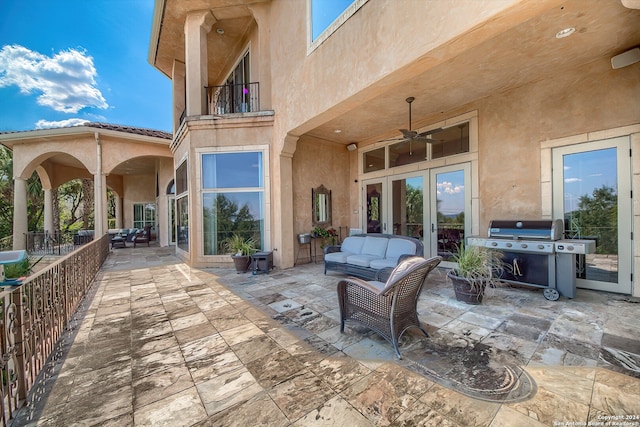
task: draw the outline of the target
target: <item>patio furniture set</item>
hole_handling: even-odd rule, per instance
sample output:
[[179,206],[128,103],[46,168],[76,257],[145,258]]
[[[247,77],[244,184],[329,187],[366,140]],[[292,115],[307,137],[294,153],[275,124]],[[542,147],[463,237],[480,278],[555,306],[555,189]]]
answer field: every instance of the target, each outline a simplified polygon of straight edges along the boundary
[[141,244],[145,244],[150,247],[151,234],[149,225],[141,229],[136,228],[122,229],[110,229],[109,231],[111,248],[118,248],[116,247],[126,248],[128,243],[133,245],[134,248]]

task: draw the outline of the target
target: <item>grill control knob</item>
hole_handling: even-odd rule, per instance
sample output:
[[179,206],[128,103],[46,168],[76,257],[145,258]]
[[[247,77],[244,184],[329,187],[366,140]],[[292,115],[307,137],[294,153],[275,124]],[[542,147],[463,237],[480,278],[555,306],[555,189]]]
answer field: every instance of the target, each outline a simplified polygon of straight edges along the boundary
[[524,243],[520,246],[523,248],[527,248],[529,246],[525,243]]
[[567,250],[572,251],[574,250],[574,247],[572,245],[568,245],[570,246],[567,246]]
[[543,250],[544,249],[544,245],[540,244],[539,246],[538,244],[538,249]]
[[557,248],[559,250],[564,250],[565,246],[564,248],[564,245],[558,245]]
[[491,245],[495,247],[496,246],[498,246],[498,243],[496,242],[491,242]]
[[511,246],[512,248],[512,243],[506,243],[506,246],[510,248]]

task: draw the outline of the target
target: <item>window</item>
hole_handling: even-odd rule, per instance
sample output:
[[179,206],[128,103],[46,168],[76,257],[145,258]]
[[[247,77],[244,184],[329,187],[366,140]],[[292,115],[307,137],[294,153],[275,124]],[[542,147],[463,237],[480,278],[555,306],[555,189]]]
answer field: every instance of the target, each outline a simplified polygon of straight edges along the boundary
[[155,224],[155,203],[147,203],[141,204],[137,203],[133,205],[134,212],[133,221],[133,227],[141,229],[147,226],[153,227]]
[[177,195],[176,200],[176,219],[177,235],[178,239],[177,243],[177,247],[188,252],[189,248],[188,207],[187,162],[186,160],[177,167],[175,174],[175,191]]
[[363,153],[363,173],[371,172],[385,169],[385,146],[380,148]]
[[350,17],[369,0],[308,0],[308,5],[310,12],[310,23],[309,28],[310,40],[312,43],[312,49],[330,36],[334,32]]
[[224,254],[222,243],[227,237],[238,234],[246,238],[253,238],[257,243],[257,248],[262,248],[264,244],[265,215],[263,153],[259,152],[225,152],[202,154],[203,227],[204,255],[219,255]]
[[176,175],[175,182],[175,188],[176,194],[181,194],[187,192],[188,187],[187,184],[187,162],[185,161],[180,164],[176,170],[175,175]]
[[[426,137],[428,141],[412,140],[402,140],[398,142],[390,143],[385,147],[381,147],[363,153],[363,174],[387,169],[386,159],[388,155],[388,167],[392,168],[415,163],[437,159],[458,154],[470,152],[470,121],[460,123],[421,132],[419,136]],[[388,146],[388,154],[386,151]]]

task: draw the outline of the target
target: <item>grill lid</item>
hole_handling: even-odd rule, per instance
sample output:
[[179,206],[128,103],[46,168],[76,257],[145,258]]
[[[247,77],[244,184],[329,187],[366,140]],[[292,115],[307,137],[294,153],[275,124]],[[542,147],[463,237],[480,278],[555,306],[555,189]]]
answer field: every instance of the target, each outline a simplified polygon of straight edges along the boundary
[[510,239],[518,240],[525,239],[546,240],[555,241],[563,238],[564,230],[564,225],[563,220],[559,219],[553,220],[494,220],[490,222],[488,233],[488,237]]

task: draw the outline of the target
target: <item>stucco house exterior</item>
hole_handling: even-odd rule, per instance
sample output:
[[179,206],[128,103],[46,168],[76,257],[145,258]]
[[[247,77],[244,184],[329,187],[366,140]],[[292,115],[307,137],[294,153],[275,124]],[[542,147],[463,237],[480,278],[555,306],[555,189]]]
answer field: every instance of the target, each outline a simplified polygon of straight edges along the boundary
[[[640,46],[640,3],[635,0],[492,0],[488,1],[362,0],[346,2],[344,11],[330,24],[317,28],[314,13],[322,11],[322,0],[202,0],[198,1],[156,0],[148,61],[173,81],[174,134],[171,144],[176,181],[177,228],[183,231],[175,251],[193,266],[216,266],[229,260],[220,250],[221,231],[233,229],[228,223],[238,220],[241,207],[263,250],[272,250],[278,268],[293,267],[299,250],[298,235],[312,230],[312,190],[322,186],[331,191],[331,222],[325,225],[341,230],[356,229],[413,235],[424,240],[425,256],[438,253],[445,222],[457,218],[460,235],[485,235],[491,219],[566,219],[568,229],[580,238],[581,225],[571,221],[587,208],[599,187],[615,196],[608,212],[616,212],[602,235],[613,236],[613,248],[590,259],[609,274],[605,280],[582,278],[579,286],[640,296],[634,273],[640,265],[640,248],[631,235],[640,224],[640,205],[633,202],[632,189],[640,184],[640,62],[612,63],[612,58]],[[399,129],[416,132],[421,138],[404,138]],[[578,193],[569,187],[569,183],[583,183]],[[408,202],[409,195],[418,193],[420,202]]]
[[[26,230],[26,210],[19,198],[26,178],[37,169],[46,191],[73,177],[94,176],[96,196],[96,234],[107,233],[105,188],[111,188],[121,195],[121,217],[116,226],[132,227],[134,204],[154,203],[159,244],[175,246],[177,255],[190,265],[204,268],[231,264],[222,242],[234,232],[254,236],[260,250],[273,251],[274,264],[281,269],[293,267],[302,250],[298,237],[318,224],[344,235],[354,230],[409,235],[423,240],[426,256],[446,253],[445,246],[471,235],[485,236],[492,219],[563,219],[572,237],[596,237],[600,251],[585,259],[600,275],[582,274],[577,286],[640,296],[636,272],[640,266],[640,244],[632,235],[640,225],[640,207],[632,193],[640,184],[640,61],[640,0],[362,0],[346,1],[333,20],[316,20],[323,12],[323,0],[155,0],[148,61],[173,83],[173,134],[101,124],[0,135],[0,142],[14,149],[16,188],[14,236]],[[325,210],[316,210],[317,189],[327,189]]]

